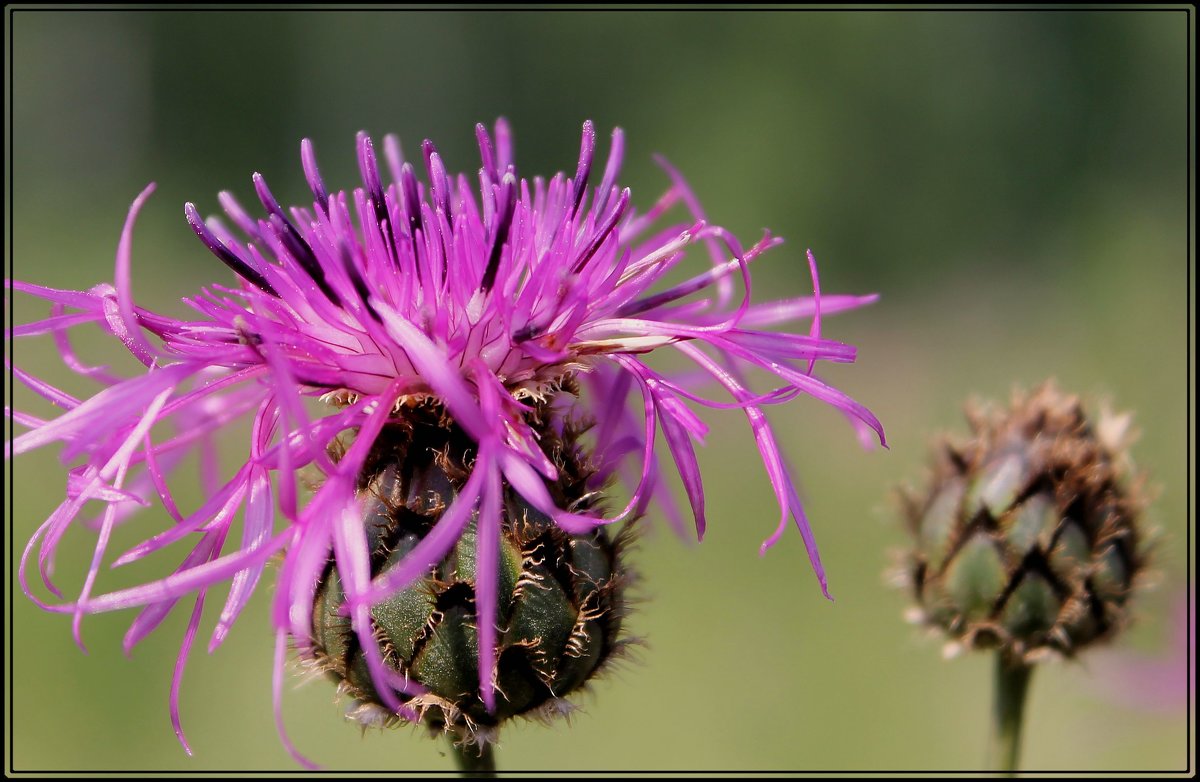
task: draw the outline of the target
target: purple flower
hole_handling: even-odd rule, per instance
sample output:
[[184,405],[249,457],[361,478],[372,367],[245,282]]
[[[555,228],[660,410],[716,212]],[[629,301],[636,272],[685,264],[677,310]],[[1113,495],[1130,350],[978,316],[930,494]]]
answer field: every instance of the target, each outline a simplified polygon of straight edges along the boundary
[[[384,138],[384,157],[392,183],[385,186],[370,138],[360,132],[356,148],[363,186],[350,192],[326,190],[310,141],[301,143],[302,165],[314,199],[308,207],[282,208],[258,173],[252,181],[266,215],[255,218],[226,192],[218,199],[239,233],[185,205],[187,220],[201,241],[237,276],[232,286],[215,284],[184,301],[196,312],[189,320],[169,318],[134,304],[130,246],[134,221],[153,184],[134,200],[118,246],[114,283],[73,292],[10,280],[10,288],[51,302],[50,317],[14,328],[11,337],[52,335],[67,365],[103,388],[79,399],[14,366],[14,376],[65,413],[49,420],[10,410],[13,421],[29,429],[9,443],[10,456],[59,442],[68,471],[66,497],[28,542],[18,574],[26,595],[47,610],[71,615],[77,643],[84,614],[141,607],[124,640],[127,651],[156,628],[183,597],[194,601],[172,682],[171,717],[182,742],[177,692],[210,587],[229,582],[228,598],[207,643],[210,652],[221,644],[257,586],[269,558],[281,556],[271,617],[276,637],[275,708],[281,734],[280,693],[288,640],[311,638],[314,592],[332,553],[346,593],[345,609],[363,646],[376,690],[396,715],[416,719],[399,698],[413,690],[384,665],[367,616],[372,607],[423,576],[457,543],[478,508],[477,572],[494,574],[501,486],[508,486],[569,534],[636,517],[653,502],[679,527],[664,480],[665,464],[682,479],[698,538],[705,530],[705,496],[694,447],[708,431],[692,405],[739,410],[747,419],[780,507],[780,521],[762,545],[772,546],[794,518],[823,591],[826,578],[792,478],[763,409],[807,393],[843,411],[862,434],[884,431],[870,411],[813,374],[817,361],[852,362],[855,348],[821,336],[822,316],[872,303],[876,296],[821,296],[813,256],[807,255],[815,295],[752,304],[750,264],[781,241],[768,235],[746,250],[727,230],[709,223],[682,177],[663,161],[672,186],[642,215],[616,183],[624,137],[617,129],[598,186],[592,190],[594,126],[585,122],[577,172],[527,180],[517,177],[508,126],[500,120],[491,136],[481,124],[476,129],[482,162],[477,181],[449,173],[431,141],[424,142],[418,160],[428,179],[422,183],[393,136]],[[382,427],[410,407],[436,404],[478,445],[470,480],[418,546],[384,576],[371,577],[357,478]],[[617,475],[630,484],[629,503],[606,518],[557,506],[547,487],[557,471],[525,417],[530,402],[554,393],[568,377],[578,380],[577,411],[594,420],[595,488]],[[116,567],[172,547],[190,548],[175,571],[156,581],[103,594],[94,588],[114,528],[150,505],[164,529],[111,561]],[[117,337],[146,370],[128,379],[85,364],[71,349],[68,332],[91,323]],[[66,599],[52,581],[55,554],[67,530],[82,523],[98,532],[91,565],[79,595]],[[494,705],[496,579],[479,578],[480,697]],[[208,497],[198,509],[183,509],[174,501],[168,476],[191,453],[199,453]],[[243,462],[227,476],[214,457],[216,440],[247,421],[251,439]],[[711,259],[682,283],[659,285],[700,244]],[[692,367],[686,375],[665,374],[646,362],[654,352],[678,352]],[[300,468],[320,471],[324,479],[311,494],[297,484]],[[762,327],[807,320],[806,333],[766,331]],[[43,601],[31,588],[31,569],[56,599]],[[664,214],[681,202],[688,218],[664,224]],[[769,388],[755,390],[751,376],[770,379]],[[331,445],[353,433],[344,453]],[[721,400],[700,395],[710,383]]]

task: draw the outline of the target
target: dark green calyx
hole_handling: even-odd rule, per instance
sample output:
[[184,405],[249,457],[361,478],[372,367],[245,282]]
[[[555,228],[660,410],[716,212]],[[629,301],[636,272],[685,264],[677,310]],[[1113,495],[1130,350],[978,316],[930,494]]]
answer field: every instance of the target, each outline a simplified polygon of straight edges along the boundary
[[[506,719],[516,716],[548,717],[568,709],[562,697],[580,688],[626,644],[621,637],[628,574],[621,554],[631,535],[628,524],[614,537],[603,527],[585,535],[568,535],[505,484],[503,494],[497,580],[496,708],[490,714],[480,696],[477,619],[475,605],[477,512],[447,556],[422,579],[371,609],[372,630],[388,668],[429,692],[415,697],[397,695],[432,729],[453,731],[475,744]],[[476,444],[438,408],[406,409],[380,433],[359,478],[358,491],[366,500],[365,526],[374,577],[395,568],[440,519],[467,481],[476,456]],[[313,616],[314,635],[311,655],[359,706],[351,713],[366,722],[396,722],[398,717],[383,705],[368,670],[365,654],[348,618],[339,612],[345,593],[332,559],[318,587]],[[527,420],[540,436],[540,446],[558,469],[558,479],[546,486],[559,506],[583,513],[595,506],[595,493],[587,488],[593,472],[580,441],[583,427],[557,421],[548,403],[534,407]]]
[[1045,652],[1070,656],[1084,646],[1113,635],[1129,618],[1129,598],[1145,568],[1146,535],[1139,528],[1140,503],[1127,466],[1128,418],[1106,414],[1094,422],[1086,417],[1077,399],[1047,384],[1028,397],[1017,396],[1008,411],[968,411],[973,437],[965,443],[945,443],[939,448],[929,489],[906,497],[908,524],[916,542],[904,565],[922,621],[943,631],[955,647],[997,647],[1011,660],[1030,660]]

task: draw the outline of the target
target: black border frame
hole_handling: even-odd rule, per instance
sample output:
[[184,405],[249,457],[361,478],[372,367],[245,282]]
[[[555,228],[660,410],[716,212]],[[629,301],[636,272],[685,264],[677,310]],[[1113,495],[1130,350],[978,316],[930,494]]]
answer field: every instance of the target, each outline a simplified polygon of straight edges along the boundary
[[[286,6],[263,4],[228,5],[217,3],[197,5],[5,5],[5,17],[8,77],[6,81],[5,126],[9,140],[5,158],[8,204],[5,217],[7,241],[6,275],[12,279],[14,253],[11,205],[13,201],[13,16],[20,11],[67,12],[173,11],[233,13],[317,13],[391,10],[409,12],[435,11],[518,12],[626,12],[638,10],[669,10],[678,13],[724,11],[861,12],[922,13],[1051,11],[1081,13],[1093,12],[1182,13],[1187,21],[1187,253],[1186,276],[1187,308],[1187,353],[1186,374],[1189,402],[1186,418],[1188,430],[1187,475],[1193,475],[1195,381],[1193,360],[1194,308],[1193,270],[1194,260],[1194,110],[1193,95],[1195,7],[1191,5],[1081,5],[1069,4],[1037,5],[932,5],[848,4],[803,5],[762,3],[731,5],[727,3],[689,3],[682,0],[661,0],[653,4],[567,5],[556,3],[532,4],[433,4],[405,5],[358,3],[341,5],[309,4]],[[6,669],[5,776],[67,776],[136,778],[169,776],[202,777],[225,775],[269,777],[314,776],[394,777],[399,776],[459,776],[459,771],[445,770],[350,772],[331,770],[227,770],[219,769],[123,772],[76,770],[22,770],[11,766],[13,743],[12,654],[8,653]],[[765,777],[782,775],[853,776],[908,776],[927,777],[994,776],[994,772],[972,769],[927,771],[917,770],[691,770],[651,771],[534,771],[502,770],[498,776],[556,777],[561,776],[610,776],[614,777],[688,775]],[[1189,666],[1187,676],[1187,768],[1169,771],[1118,770],[1098,771],[1022,769],[1017,775],[1066,776],[1195,776],[1194,692],[1193,667]],[[1192,529],[1195,519],[1194,476],[1187,487],[1186,555],[1188,575],[1194,578]],[[15,573],[9,571],[6,631],[9,646],[14,635]],[[1194,645],[1195,633],[1194,593],[1189,590],[1187,600],[1187,632]],[[14,379],[10,361],[7,370],[6,404],[12,410]],[[9,525],[6,546],[9,557],[16,550],[13,527]],[[7,459],[6,483],[13,484],[12,461]],[[6,305],[8,329],[14,326],[12,308]],[[8,493],[8,518],[13,518],[13,498]]]

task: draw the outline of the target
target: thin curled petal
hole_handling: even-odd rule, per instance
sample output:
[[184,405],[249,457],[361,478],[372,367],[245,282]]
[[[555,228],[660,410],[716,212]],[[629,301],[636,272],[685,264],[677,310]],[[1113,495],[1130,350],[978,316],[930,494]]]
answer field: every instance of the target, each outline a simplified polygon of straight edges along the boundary
[[107,433],[115,423],[141,410],[167,386],[173,387],[194,369],[186,365],[174,365],[125,382],[121,385],[106,389],[40,428],[20,436],[11,442],[11,454],[17,455],[46,445],[56,440],[77,440],[82,433],[94,438],[97,432]]
[[318,771],[321,767],[299,751],[291,740],[287,732],[284,720],[282,702],[283,679],[286,665],[287,643],[287,633],[281,629],[276,631],[275,642],[275,651],[272,678],[272,692],[273,710],[277,732],[289,755],[300,764],[311,771]]
[[495,651],[497,632],[498,579],[501,484],[498,471],[490,458],[487,465],[479,515],[476,556],[476,601],[478,617],[479,654],[478,667],[481,697],[489,712],[494,712],[496,707],[495,665]]
[[289,542],[289,535],[282,532],[258,550],[232,552],[220,558],[162,579],[138,586],[120,590],[90,599],[84,606],[86,613],[99,613],[127,608],[176,598],[200,588],[209,583],[226,580],[241,570],[264,562]]
[[142,334],[135,312],[132,290],[132,238],[134,225],[138,214],[145,202],[155,189],[155,183],[150,183],[135,199],[130,209],[118,245],[114,275],[117,300],[121,319],[129,336],[130,350],[148,365],[153,365],[153,356],[156,352]]

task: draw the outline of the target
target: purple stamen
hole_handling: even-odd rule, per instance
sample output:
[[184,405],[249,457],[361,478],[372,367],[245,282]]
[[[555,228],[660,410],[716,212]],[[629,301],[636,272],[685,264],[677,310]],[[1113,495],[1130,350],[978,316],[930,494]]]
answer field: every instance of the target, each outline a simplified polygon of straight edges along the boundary
[[415,171],[410,163],[403,163],[401,171],[400,187],[401,199],[401,211],[408,216],[409,239],[415,239],[417,232],[421,227],[420,202],[419,189]]
[[240,259],[219,241],[208,228],[200,216],[194,204],[188,201],[185,205],[186,219],[196,234],[212,253],[238,275],[266,293],[276,297],[279,295],[262,274]]
[[341,304],[340,298],[330,286],[323,270],[311,247],[285,213],[273,196],[261,174],[256,172],[252,177],[257,195],[269,215],[269,223],[278,239],[282,242],[287,251],[307,273],[326,297],[335,304]]
[[574,180],[574,185],[572,201],[573,205],[571,214],[572,218],[578,213],[586,190],[592,164],[595,142],[595,133],[593,124],[590,119],[583,123],[580,153],[577,170]]
[[495,155],[491,140],[485,126],[481,123],[477,123],[476,128],[476,137],[480,151],[482,164],[483,168],[495,182],[498,177],[498,173],[495,162]]
[[377,322],[382,320],[370,302],[370,289],[361,275],[355,263],[348,243],[343,240],[339,245],[339,255],[342,265],[354,288],[356,293],[367,310]]
[[510,171],[506,173],[501,186],[501,211],[497,216],[488,263],[481,284],[481,289],[488,291],[493,287],[499,267],[503,248],[507,242],[516,204],[516,178],[514,172]]
[[595,213],[604,213],[607,206],[608,200],[611,196],[618,172],[623,159],[624,149],[624,134],[620,128],[615,128],[612,132],[610,150],[601,184],[597,193],[597,201],[594,207]]
[[629,205],[631,194],[630,188],[625,188],[622,192],[618,202],[600,227],[595,233],[591,241],[584,252],[573,266],[572,271],[577,274],[585,267],[603,243],[610,235]]
[[293,225],[278,214],[270,214],[269,223],[275,236],[282,243],[284,248],[316,284],[329,300],[335,304],[341,304],[341,299],[329,284],[325,274],[311,247],[303,239]]
[[328,195],[318,168],[314,146],[310,139],[306,138],[301,141],[301,160],[306,179],[317,203],[323,208],[327,208],[329,200]]
[[371,139],[364,131],[359,131],[356,138],[356,144],[358,152],[358,162],[362,178],[373,205],[377,221],[383,225],[387,217],[385,202],[384,191],[380,177]]
[[394,182],[398,183],[400,179],[402,166],[405,162],[400,142],[397,136],[393,134],[388,134],[384,136],[384,156],[387,163],[389,172]]
[[440,210],[446,215],[448,222],[453,220],[450,197],[450,186],[445,167],[433,143],[427,139],[422,145],[431,191],[431,199],[435,208]]

